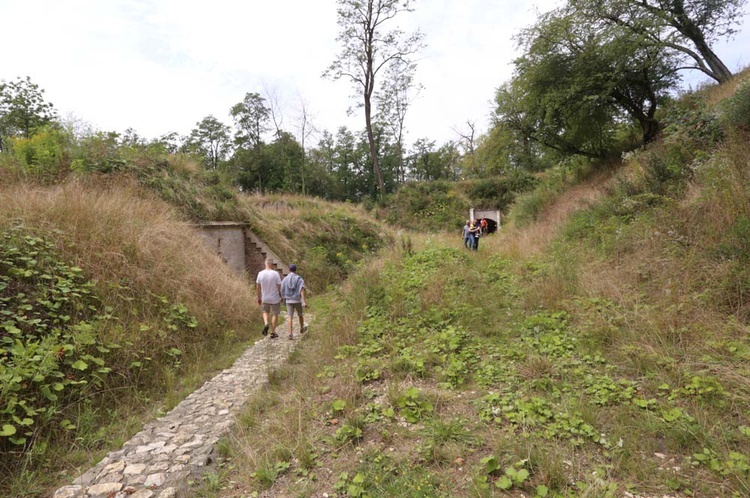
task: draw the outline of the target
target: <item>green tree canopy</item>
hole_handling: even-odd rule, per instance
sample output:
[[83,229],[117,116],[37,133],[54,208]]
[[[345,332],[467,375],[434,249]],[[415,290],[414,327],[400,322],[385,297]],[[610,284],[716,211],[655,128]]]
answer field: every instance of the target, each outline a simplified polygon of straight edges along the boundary
[[18,78],[14,81],[0,81],[0,152],[5,146],[5,138],[15,136],[21,136],[25,138],[30,138],[34,130],[55,120],[57,116],[52,104],[45,101],[43,95],[44,91],[27,76],[26,78]]
[[538,150],[530,145],[534,142],[564,155],[576,154],[594,158],[606,156],[614,148],[618,130],[634,125],[640,127],[642,142],[649,142],[657,136],[659,124],[655,116],[657,108],[677,82],[677,61],[673,50],[647,43],[627,29],[600,21],[594,22],[570,8],[561,8],[541,16],[535,24],[521,33],[519,39],[525,51],[515,62],[516,69],[512,81],[499,89],[496,96],[498,126],[514,134],[519,145],[511,147],[520,163],[527,162]]
[[692,61],[693,65],[685,67],[699,70],[719,82],[725,82],[732,76],[731,72],[712,49],[711,44],[717,40],[734,34],[738,23],[743,14],[743,7],[747,0],[570,0],[569,5],[591,22],[603,22],[626,29],[646,43],[657,48],[665,48],[676,51],[686,59]]
[[200,153],[205,157],[205,163],[207,168],[216,169],[221,161],[224,160],[231,149],[231,143],[229,133],[229,127],[221,122],[213,116],[209,115],[195,125],[197,127],[192,130],[185,145],[189,150]]

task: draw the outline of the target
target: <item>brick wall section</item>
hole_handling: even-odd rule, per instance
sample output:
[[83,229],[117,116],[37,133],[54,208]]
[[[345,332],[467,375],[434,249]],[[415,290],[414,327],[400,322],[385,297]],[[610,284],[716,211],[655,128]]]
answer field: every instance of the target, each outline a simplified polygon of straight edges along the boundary
[[250,283],[254,283],[258,273],[265,268],[265,258],[270,258],[273,262],[273,266],[279,273],[282,278],[288,273],[288,266],[277,257],[266,244],[243,223],[231,222],[209,222],[195,225],[199,230],[201,236],[213,250],[226,263],[238,274],[245,274]]
[[265,259],[266,257],[261,248],[257,247],[249,238],[245,238],[245,261],[247,274],[249,279],[254,283],[258,273],[265,268]]

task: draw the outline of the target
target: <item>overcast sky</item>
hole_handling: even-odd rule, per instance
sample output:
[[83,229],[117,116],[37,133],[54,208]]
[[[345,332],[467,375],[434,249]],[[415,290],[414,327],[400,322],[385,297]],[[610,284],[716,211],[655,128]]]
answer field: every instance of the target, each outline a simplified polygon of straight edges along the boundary
[[[296,134],[300,101],[304,99],[318,129],[334,132],[344,124],[356,131],[365,128],[361,111],[348,118],[346,111],[353,104],[351,85],[343,80],[334,82],[320,77],[338,53],[335,0],[18,0],[0,0],[0,79],[9,80],[28,76],[45,91],[45,96],[63,118],[73,117],[91,124],[96,130],[121,132],[128,128],[149,139],[173,132],[188,134],[202,118],[211,115],[230,126],[229,108],[250,92],[274,96],[284,114],[283,128]],[[512,76],[512,59],[518,55],[511,36],[534,21],[537,11],[547,11],[561,3],[557,0],[416,0],[414,13],[400,15],[406,30],[420,29],[425,35],[426,47],[421,53],[415,80],[425,86],[407,115],[407,144],[421,137],[436,141],[438,145],[458,137],[454,130],[466,130],[466,120],[476,123],[479,131],[486,131],[495,89]],[[719,54],[732,71],[749,64],[750,35],[744,26],[733,41],[716,46]],[[691,82],[706,81],[700,75],[693,75]]]

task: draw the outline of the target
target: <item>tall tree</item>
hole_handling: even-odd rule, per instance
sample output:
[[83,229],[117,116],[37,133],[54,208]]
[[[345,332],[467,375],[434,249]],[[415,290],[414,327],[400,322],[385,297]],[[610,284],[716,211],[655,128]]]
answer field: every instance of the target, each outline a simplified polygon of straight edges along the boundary
[[268,123],[270,116],[270,109],[267,105],[264,97],[257,93],[246,93],[244,99],[230,108],[230,115],[233,119],[236,128],[235,135],[235,145],[251,149],[259,149],[262,139],[263,134],[268,131]]
[[312,121],[312,114],[307,103],[304,98],[300,97],[300,104],[297,123],[300,136],[300,144],[302,148],[303,157],[300,166],[300,170],[302,193],[304,196],[307,192],[306,187],[305,168],[307,161],[306,141],[314,131],[315,127]]
[[[263,172],[265,168],[262,167],[262,136],[268,129],[268,123],[270,116],[270,109],[266,104],[265,98],[257,93],[246,93],[243,101],[236,104],[230,109],[230,114],[234,121],[235,127],[235,143],[238,149],[235,159],[242,163],[238,166],[246,172],[251,169],[255,169],[258,180],[255,186],[259,192],[263,192]],[[245,153],[252,150],[252,154]]]
[[19,78],[11,82],[0,81],[0,151],[4,150],[4,138],[14,136],[21,136],[29,139],[36,128],[46,125],[57,118],[57,116],[52,104],[45,101],[43,95],[44,91],[27,76],[25,79]]
[[343,77],[348,78],[354,85],[362,99],[361,104],[364,108],[366,130],[373,171],[377,181],[378,192],[381,196],[385,194],[385,186],[378,155],[378,151],[373,128],[373,115],[372,102],[377,86],[377,78],[380,72],[393,63],[412,64],[411,58],[422,46],[423,35],[418,31],[407,34],[398,29],[387,28],[400,13],[412,11],[411,0],[338,0],[337,16],[340,32],[336,39],[342,46],[341,52],[325,72],[323,76],[337,80]]
[[264,102],[267,109],[268,115],[273,126],[275,138],[279,138],[283,131],[284,104],[277,88],[264,83],[263,86]]
[[401,60],[397,60],[387,68],[381,92],[376,95],[376,100],[379,111],[379,119],[388,130],[395,141],[397,164],[396,177],[402,184],[405,180],[404,147],[405,121],[407,112],[415,97],[411,90],[415,90],[417,94],[421,89],[423,85],[415,85],[414,78],[416,67],[415,63],[406,63]]
[[629,121],[641,126],[643,143],[653,140],[659,131],[659,124],[655,116],[656,109],[676,82],[677,63],[672,50],[648,43],[641,37],[619,26],[589,20],[567,7],[542,15],[535,25],[523,31],[520,38],[525,48],[524,55],[515,61],[516,72],[511,83],[502,87],[497,94],[497,115],[503,126],[517,131],[521,140],[532,140],[566,155],[576,154],[600,158],[609,153],[614,145],[615,131]]
[[230,142],[229,127],[221,122],[213,116],[209,115],[195,125],[197,127],[192,130],[186,144],[188,148],[196,150],[204,155],[207,168],[216,169],[221,161],[226,156],[230,149]]
[[733,35],[743,14],[743,7],[747,0],[570,0],[570,5],[591,19],[603,20],[628,29],[653,45],[678,51],[687,58],[692,60],[695,65],[686,68],[699,70],[719,82],[724,82],[731,78],[732,73],[713,50],[710,45],[720,38]]

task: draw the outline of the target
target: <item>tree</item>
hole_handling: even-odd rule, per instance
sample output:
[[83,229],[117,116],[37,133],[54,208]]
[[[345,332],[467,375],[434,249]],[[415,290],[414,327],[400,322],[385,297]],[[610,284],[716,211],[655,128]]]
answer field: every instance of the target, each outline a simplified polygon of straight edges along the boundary
[[[415,97],[409,93],[415,86],[413,77],[417,66],[413,63],[406,63],[401,60],[397,60],[387,68],[381,93],[376,95],[376,100],[379,110],[379,120],[392,136],[395,142],[397,160],[396,177],[402,184],[405,180],[404,147],[405,122],[406,114]],[[421,89],[422,85],[416,85],[417,92]]]
[[303,195],[307,194],[305,172],[305,168],[307,160],[306,145],[306,141],[314,131],[315,127],[312,121],[312,116],[307,103],[304,98],[300,97],[300,104],[298,118],[298,128],[300,135],[300,144],[302,148],[303,157],[300,166],[300,170],[302,193]]
[[57,116],[52,104],[44,101],[43,95],[44,91],[27,76],[24,80],[20,77],[11,82],[0,81],[0,151],[4,150],[5,137],[20,136],[30,138],[34,130],[55,120]]
[[522,32],[520,39],[525,49],[523,56],[515,61],[516,69],[513,80],[499,89],[497,96],[497,114],[499,123],[518,134],[518,142],[526,144],[526,150],[532,152],[528,142],[533,141],[564,155],[576,154],[596,158],[605,156],[613,149],[616,132],[631,122],[641,127],[643,142],[649,142],[657,136],[659,124],[655,116],[657,108],[677,81],[677,64],[673,50],[651,44],[623,27],[581,17],[575,10],[562,8],[541,16],[536,24]]
[[270,109],[266,104],[266,100],[259,93],[246,93],[243,101],[234,105],[230,110],[230,114],[233,119],[236,128],[235,137],[235,144],[240,147],[252,148],[258,149],[262,140],[262,136],[268,129],[268,121],[270,117]]
[[203,154],[205,158],[206,167],[213,169],[217,168],[219,163],[226,155],[230,149],[230,144],[229,127],[219,121],[214,116],[209,115],[196,124],[196,128],[191,131],[186,144],[187,148],[194,149]]
[[735,27],[743,15],[742,9],[747,0],[570,0],[570,5],[590,19],[603,20],[611,24],[626,28],[652,45],[675,50],[696,64],[682,69],[697,69],[721,83],[730,79],[732,74],[711,47],[711,43],[720,38],[733,35],[736,31]]
[[375,139],[372,119],[373,115],[372,102],[377,86],[377,78],[380,72],[392,64],[399,63],[408,65],[413,63],[410,59],[422,46],[423,35],[418,31],[408,35],[398,29],[388,30],[387,26],[402,12],[411,12],[411,0],[338,0],[338,24],[341,30],[336,39],[342,46],[342,51],[325,72],[324,76],[337,80],[343,77],[348,78],[360,93],[364,109],[366,130],[373,171],[376,178],[378,191],[381,196],[385,194],[385,186],[378,155],[378,149]]
[[283,131],[283,124],[284,106],[278,90],[276,87],[270,87],[264,83],[263,85],[264,101],[267,112],[274,129],[274,135],[277,139]]
[[410,171],[413,178],[419,181],[431,181],[445,179],[456,181],[459,175],[458,162],[459,155],[457,150],[455,144],[449,142],[436,150],[434,141],[429,141],[426,137],[416,141],[413,146],[413,151],[408,160],[410,164]]
[[[256,186],[259,192],[263,192],[263,180],[262,153],[261,149],[262,143],[262,136],[268,129],[268,123],[271,112],[263,97],[257,93],[246,93],[243,101],[234,105],[229,111],[234,121],[236,130],[235,135],[235,144],[238,148],[234,161],[239,163],[238,167],[246,173],[253,168],[257,174],[258,181]],[[245,153],[251,150],[252,154]],[[246,185],[249,180],[245,180]]]
[[454,127],[453,130],[459,137],[461,146],[464,150],[465,154],[470,156],[474,154],[476,146],[476,142],[477,138],[476,133],[476,122],[467,119],[466,124],[469,130],[465,131]]

